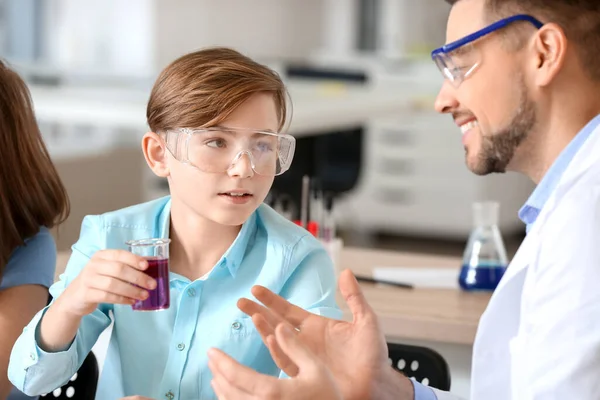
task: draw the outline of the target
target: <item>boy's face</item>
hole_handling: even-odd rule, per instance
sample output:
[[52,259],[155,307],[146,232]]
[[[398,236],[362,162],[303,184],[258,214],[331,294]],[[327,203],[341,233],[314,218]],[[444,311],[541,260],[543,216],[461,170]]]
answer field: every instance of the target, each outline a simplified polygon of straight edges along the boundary
[[[212,221],[223,225],[236,226],[243,224],[265,199],[273,183],[274,176],[268,176],[260,175],[253,171],[248,154],[243,153],[230,167],[226,172],[207,173],[178,161],[167,150],[168,178],[171,194],[174,203],[180,203],[191,212]],[[237,132],[233,140],[242,143],[248,142],[252,135],[252,130],[277,132],[278,126],[278,120],[276,107],[272,95],[258,92],[241,105],[225,120],[218,125],[225,127],[249,129]],[[218,141],[214,141],[209,144],[214,147],[216,152],[225,145]]]

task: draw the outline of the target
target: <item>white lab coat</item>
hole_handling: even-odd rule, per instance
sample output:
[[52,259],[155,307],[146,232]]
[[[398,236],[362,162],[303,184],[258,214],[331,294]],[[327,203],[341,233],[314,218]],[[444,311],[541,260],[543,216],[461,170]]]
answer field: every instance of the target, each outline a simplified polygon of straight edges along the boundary
[[[480,320],[473,351],[471,400],[585,400],[600,399],[600,128],[597,128],[574,157],[511,263]],[[439,400],[457,399],[449,393],[436,391]]]

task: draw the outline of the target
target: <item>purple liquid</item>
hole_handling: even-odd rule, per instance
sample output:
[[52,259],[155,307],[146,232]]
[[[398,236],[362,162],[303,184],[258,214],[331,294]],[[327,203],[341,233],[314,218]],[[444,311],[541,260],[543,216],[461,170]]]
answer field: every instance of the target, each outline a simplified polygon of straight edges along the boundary
[[158,259],[148,258],[148,267],[144,272],[148,275],[156,280],[157,286],[155,290],[148,290],[149,295],[147,299],[136,301],[132,306],[133,310],[146,311],[153,311],[157,310],[168,309],[170,305],[169,270],[169,259]]
[[475,268],[468,265],[464,265],[461,270],[459,278],[459,284],[463,290],[472,291],[482,290],[485,291],[493,291],[499,283],[506,269],[506,266],[500,265],[491,265],[479,266]]

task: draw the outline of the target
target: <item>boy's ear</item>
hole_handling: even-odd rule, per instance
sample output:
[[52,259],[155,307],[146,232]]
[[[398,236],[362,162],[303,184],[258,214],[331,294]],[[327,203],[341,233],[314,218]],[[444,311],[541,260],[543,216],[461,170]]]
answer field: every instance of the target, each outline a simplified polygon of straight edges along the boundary
[[170,173],[168,165],[167,152],[164,142],[159,135],[153,132],[147,132],[142,139],[142,148],[145,159],[151,170],[159,177],[168,177]]

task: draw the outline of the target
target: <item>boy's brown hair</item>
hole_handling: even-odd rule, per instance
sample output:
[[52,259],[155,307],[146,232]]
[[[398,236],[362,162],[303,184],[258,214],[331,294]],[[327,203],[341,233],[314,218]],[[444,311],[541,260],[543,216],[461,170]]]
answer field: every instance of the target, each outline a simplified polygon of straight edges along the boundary
[[264,92],[272,93],[278,113],[280,131],[285,127],[287,116],[287,91],[279,75],[269,68],[256,62],[232,49],[218,47],[197,51],[178,58],[164,69],[159,76],[152,90],[147,107],[147,121],[151,130],[157,133],[176,128],[195,128],[215,126],[228,117],[234,110],[255,93]]

